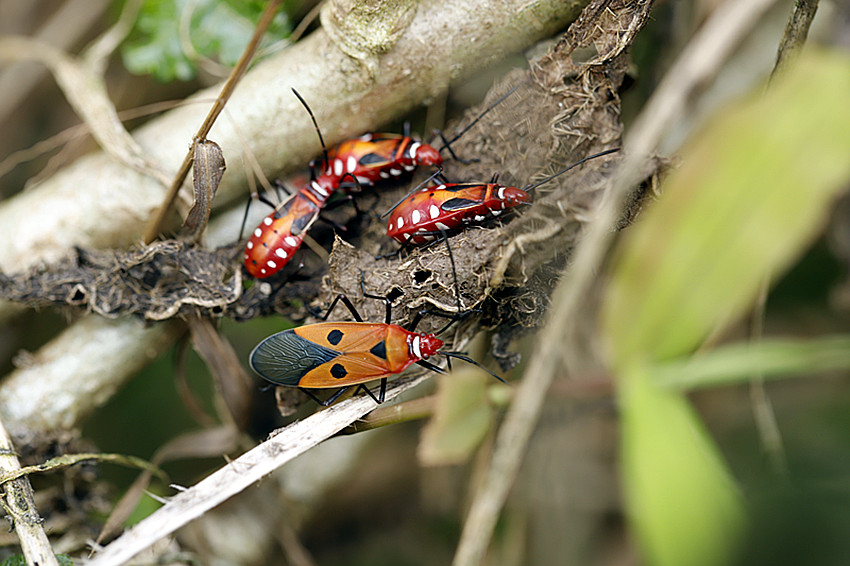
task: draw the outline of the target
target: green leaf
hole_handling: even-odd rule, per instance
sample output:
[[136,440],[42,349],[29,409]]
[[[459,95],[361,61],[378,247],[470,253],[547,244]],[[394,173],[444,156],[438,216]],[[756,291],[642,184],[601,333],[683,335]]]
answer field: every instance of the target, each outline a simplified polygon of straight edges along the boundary
[[647,563],[657,566],[712,566],[726,564],[737,549],[745,524],[745,516],[740,498],[716,448],[687,401],[680,394],[664,390],[654,385],[650,374],[636,366],[626,371],[620,390],[622,409],[622,458],[626,500],[631,521]]
[[[195,76],[197,55],[186,50],[181,42],[181,18],[185,16],[187,9],[192,9],[189,24],[184,30],[183,42],[188,41],[198,55],[217,60],[227,67],[235,64],[251,37],[256,23],[265,7],[265,2],[252,0],[145,0],[136,21],[133,32],[121,48],[125,66],[132,72],[139,74],[152,74],[160,81],[189,80]],[[290,22],[285,12],[279,12],[273,21],[261,45],[265,46],[289,36]]]
[[467,461],[483,440],[493,423],[494,413],[488,399],[488,389],[490,378],[483,371],[471,368],[453,371],[449,376],[440,376],[434,415],[424,429],[418,450],[418,458],[423,464],[436,466],[462,463]]
[[[746,521],[739,495],[714,444],[682,393],[662,387],[660,381],[671,382],[669,367],[657,372],[660,363],[689,356],[709,333],[743,314],[766,282],[784,271],[822,229],[832,204],[850,177],[850,104],[850,57],[816,51],[800,58],[762,94],[761,90],[709,124],[682,154],[683,164],[663,183],[662,196],[626,234],[612,264],[610,282],[603,303],[602,322],[618,381],[622,411],[622,453],[625,494],[638,540],[649,564],[711,566],[729,563]],[[776,348],[759,353],[762,369],[777,370],[798,364],[804,352],[783,352]],[[732,373],[728,366],[711,370]],[[699,378],[702,384],[710,379],[705,372]],[[734,363],[745,364],[741,354]]]
[[765,281],[783,272],[823,228],[833,202],[850,178],[850,57],[822,52],[801,57],[786,74],[777,78],[765,95],[760,92],[714,120],[683,153],[683,165],[664,182],[662,198],[649,209],[623,240],[603,310],[603,321],[617,366],[641,358],[651,361],[671,358],[694,350],[714,328],[740,316],[749,306]]
[[765,379],[790,377],[837,370],[850,370],[850,335],[838,335],[806,340],[766,339],[760,342],[735,344],[720,347],[713,351],[661,364],[652,368],[655,381],[661,386],[684,390],[748,382],[756,375]]

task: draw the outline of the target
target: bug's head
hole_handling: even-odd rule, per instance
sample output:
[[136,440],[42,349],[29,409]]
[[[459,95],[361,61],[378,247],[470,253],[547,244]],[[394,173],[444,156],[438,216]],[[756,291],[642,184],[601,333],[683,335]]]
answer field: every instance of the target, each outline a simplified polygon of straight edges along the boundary
[[500,195],[505,203],[506,207],[513,207],[525,204],[532,204],[532,197],[530,193],[525,190],[515,187],[505,187],[500,191]]
[[443,347],[444,342],[432,334],[418,333],[411,336],[410,349],[415,356],[421,359],[426,359],[434,355]]
[[417,148],[415,157],[417,162],[422,165],[431,166],[441,166],[444,160],[438,150],[431,146],[424,143]]

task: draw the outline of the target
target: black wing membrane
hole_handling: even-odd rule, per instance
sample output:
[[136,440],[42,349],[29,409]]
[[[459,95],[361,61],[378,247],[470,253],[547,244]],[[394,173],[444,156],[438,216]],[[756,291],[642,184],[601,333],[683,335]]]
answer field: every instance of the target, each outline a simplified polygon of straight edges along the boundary
[[250,365],[255,372],[264,378],[274,383],[290,386],[297,386],[302,377],[311,370],[339,356],[340,352],[335,351],[307,340],[295,334],[293,330],[287,330],[268,337],[255,347],[249,358]]

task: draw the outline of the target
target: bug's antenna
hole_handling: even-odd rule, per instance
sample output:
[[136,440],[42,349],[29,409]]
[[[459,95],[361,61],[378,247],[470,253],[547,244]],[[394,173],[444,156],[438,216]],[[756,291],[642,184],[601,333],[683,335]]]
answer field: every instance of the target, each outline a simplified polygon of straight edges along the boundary
[[416,192],[426,184],[433,179],[437,177],[442,175],[442,168],[441,168],[427,178],[411,190],[406,194],[390,208],[379,217],[384,218],[390,214],[407,198]]
[[323,153],[323,164],[322,171],[325,172],[329,166],[329,157],[322,134],[316,119],[311,109],[303,97],[299,94],[295,88],[292,88],[292,91],[307,111],[313,123],[321,144]]
[[444,144],[439,151],[441,152],[445,149],[449,148],[451,144],[456,141],[469,130],[487,114],[494,108],[502,102],[512,94],[519,88],[520,84],[517,84],[495,102],[492,104],[480,114],[471,122],[466,126],[456,135],[452,139],[447,141],[443,139]]
[[466,362],[476,366],[483,370],[499,381],[506,384],[508,383],[505,380],[490,370],[475,361],[467,356],[458,352],[451,352],[441,351],[437,353],[444,355],[448,359],[454,358],[459,359]]
[[566,172],[590,160],[607,155],[620,151],[621,148],[615,148],[603,151],[584,158],[561,170],[551,175],[536,183],[525,186],[522,190],[526,191],[530,191],[548,182]]

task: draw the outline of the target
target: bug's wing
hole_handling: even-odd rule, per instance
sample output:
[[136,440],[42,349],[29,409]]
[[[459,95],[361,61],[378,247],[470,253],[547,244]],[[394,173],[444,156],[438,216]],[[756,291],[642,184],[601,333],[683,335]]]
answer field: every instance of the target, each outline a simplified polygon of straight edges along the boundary
[[396,372],[391,371],[386,360],[380,358],[370,353],[362,352],[342,354],[331,360],[307,372],[298,384],[302,387],[313,388],[327,388],[354,385],[389,376]]
[[340,353],[300,337],[291,330],[287,330],[268,337],[255,347],[249,358],[250,365],[254,371],[269,381],[280,385],[297,386],[306,374],[340,356]]

